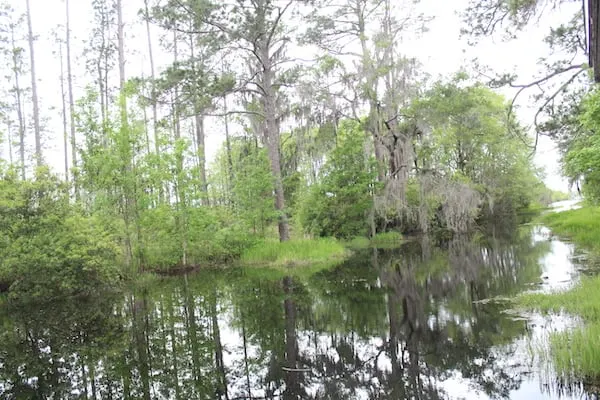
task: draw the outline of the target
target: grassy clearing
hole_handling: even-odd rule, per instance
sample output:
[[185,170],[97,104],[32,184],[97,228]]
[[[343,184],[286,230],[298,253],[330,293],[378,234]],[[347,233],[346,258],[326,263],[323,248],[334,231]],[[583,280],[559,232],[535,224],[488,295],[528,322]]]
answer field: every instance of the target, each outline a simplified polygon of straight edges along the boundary
[[600,207],[587,206],[579,209],[544,215],[541,219],[542,223],[550,227],[553,232],[557,234],[567,236],[577,243],[587,248],[596,252],[600,252]]
[[291,266],[330,263],[328,262],[342,260],[347,255],[347,251],[341,243],[334,239],[328,238],[322,239],[310,239],[292,240],[285,242],[281,242],[273,240],[263,241],[247,250],[241,255],[241,263],[245,265],[276,266]]
[[517,301],[520,306],[545,313],[557,313],[564,312],[582,317],[585,321],[585,326],[569,331],[551,334],[550,339],[550,354],[559,373],[565,376],[572,376],[594,379],[600,378],[600,277],[584,278],[581,283],[570,291],[547,294],[524,294],[518,297]]

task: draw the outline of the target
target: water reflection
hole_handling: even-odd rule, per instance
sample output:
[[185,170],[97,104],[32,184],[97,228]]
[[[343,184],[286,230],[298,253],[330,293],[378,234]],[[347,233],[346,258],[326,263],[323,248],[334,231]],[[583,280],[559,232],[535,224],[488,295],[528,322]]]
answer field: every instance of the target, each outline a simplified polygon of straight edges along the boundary
[[0,313],[0,398],[179,399],[360,399],[530,398],[581,397],[584,388],[567,390],[553,383],[553,377],[539,372],[527,349],[531,332],[540,332],[543,326],[508,313],[502,299],[539,285],[554,246],[542,233],[527,228],[512,232],[509,238],[492,235],[456,238],[439,244],[426,239],[415,240],[394,251],[373,250],[362,253],[336,268],[302,279],[266,270],[205,271],[197,275],[162,281],[152,287],[122,296],[72,301],[32,308],[9,308]]

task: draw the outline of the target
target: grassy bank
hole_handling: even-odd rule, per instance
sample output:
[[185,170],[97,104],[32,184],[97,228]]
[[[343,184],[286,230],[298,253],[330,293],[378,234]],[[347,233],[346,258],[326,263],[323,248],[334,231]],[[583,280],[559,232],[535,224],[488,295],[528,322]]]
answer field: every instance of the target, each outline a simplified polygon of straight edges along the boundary
[[285,242],[281,242],[274,240],[263,241],[243,252],[240,260],[243,265],[276,266],[293,266],[317,264],[329,263],[333,261],[340,261],[346,257],[348,253],[346,249],[341,243],[334,239],[328,238],[321,239],[308,239],[292,240]]
[[544,215],[541,219],[542,223],[546,225],[556,234],[562,235],[571,239],[576,243],[589,249],[595,252],[600,252],[600,207],[594,207],[589,206],[578,209]]
[[[600,377],[600,276],[584,278],[578,285],[569,291],[546,294],[538,294],[530,293],[519,296],[517,302],[521,307],[546,313],[559,313],[563,312],[580,317],[585,321],[584,326],[568,331],[550,334],[550,352],[555,366],[560,374],[566,377],[574,377],[597,381]],[[586,248],[595,253],[600,253],[600,207],[584,207],[579,209],[544,215],[540,220],[556,234],[570,238],[577,244]]]
[[551,354],[555,365],[559,373],[566,376],[575,376],[579,378],[587,378],[594,381],[600,378],[600,277],[585,278],[585,279],[570,291],[547,294],[525,294],[518,297],[518,304],[522,307],[546,313],[556,313],[565,312],[572,315],[580,316],[585,322],[584,326],[573,330],[551,334],[550,338]]

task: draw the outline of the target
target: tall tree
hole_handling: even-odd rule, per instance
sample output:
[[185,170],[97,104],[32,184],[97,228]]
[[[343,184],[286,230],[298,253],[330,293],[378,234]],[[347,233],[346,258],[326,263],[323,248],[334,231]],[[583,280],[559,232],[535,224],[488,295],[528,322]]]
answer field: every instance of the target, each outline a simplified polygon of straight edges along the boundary
[[[64,167],[65,179],[68,183],[69,179],[69,173],[68,150],[69,137],[68,128],[68,119],[66,101],[65,96],[66,98],[65,81],[64,61],[63,52],[63,45],[62,40],[58,39],[59,50],[60,66],[60,76],[61,98],[62,113],[63,133],[63,141],[64,163]],[[73,127],[73,121],[72,124]]]
[[144,16],[146,28],[149,60],[150,66],[151,76],[152,103],[153,133],[154,133],[153,137],[156,154],[159,154],[160,149],[159,148],[160,145],[158,135],[158,106],[155,100],[156,94],[155,84],[156,80],[153,46],[150,23],[150,13],[148,4],[148,0],[144,0]]
[[30,62],[30,66],[31,84],[34,127],[35,143],[35,158],[37,166],[41,166],[43,163],[42,153],[41,132],[39,105],[37,86],[37,82],[35,61],[34,40],[30,2],[30,0],[26,0],[27,13],[28,35]]
[[123,13],[122,0],[117,0],[117,38],[119,78],[119,88],[121,93],[120,97],[121,101],[119,103],[122,127],[127,127],[127,111],[126,96],[123,95],[124,93],[126,79],[125,72],[125,65],[124,28]]
[[[71,49],[70,6],[70,0],[65,0],[66,25],[65,34],[66,55],[67,67],[67,78],[68,90],[69,110],[70,132],[72,167],[76,169],[78,164],[77,159],[77,145],[76,138],[74,101],[73,86],[73,77],[72,68]],[[76,177],[74,175],[73,179],[76,198],[78,198],[79,194]]]
[[9,7],[5,11],[5,17],[7,20],[6,27],[8,47],[4,52],[10,57],[11,75],[6,77],[11,83],[11,92],[14,98],[14,109],[16,112],[18,127],[19,153],[21,179],[26,179],[26,148],[25,144],[26,126],[26,115],[24,109],[24,105],[26,93],[26,88],[22,86],[21,81],[23,75],[26,71],[24,59],[24,48],[18,45],[17,28],[24,22],[22,17],[15,19],[14,14],[15,10]]
[[[341,101],[346,103],[345,108],[352,118],[361,120],[359,109],[367,109],[366,127],[372,137],[373,149],[378,166],[378,181],[385,183],[385,191],[374,199],[374,206],[381,215],[387,215],[390,208],[395,208],[397,213],[408,214],[406,192],[414,157],[412,146],[415,131],[404,127],[405,119],[401,111],[415,95],[415,62],[400,54],[401,33],[411,30],[420,32],[425,18],[415,11],[413,1],[369,0],[348,0],[341,2],[330,0],[322,0],[309,17],[310,26],[305,36],[306,41],[318,45],[325,54],[322,58],[330,64],[341,66],[338,79],[346,86],[340,94]],[[348,50],[349,43],[355,45],[358,50]],[[350,58],[354,63],[345,63],[340,60]]]
[[[268,151],[274,185],[274,201],[278,216],[279,241],[289,241],[290,234],[281,169],[281,158],[280,147],[281,143],[280,126],[287,114],[283,88],[296,79],[297,69],[286,69],[285,64],[291,61],[286,52],[290,42],[290,33],[284,22],[284,18],[291,16],[293,8],[304,2],[293,1],[279,2],[272,0],[260,0],[254,1],[236,0],[236,2],[215,7],[211,10],[202,10],[204,14],[197,12],[196,16],[204,19],[207,24],[214,27],[232,43],[232,50],[241,51],[247,62],[249,74],[239,78],[243,85],[238,90],[249,97],[254,108],[245,111],[259,119],[256,127],[263,143]],[[231,25],[222,24],[219,15],[230,15]]]

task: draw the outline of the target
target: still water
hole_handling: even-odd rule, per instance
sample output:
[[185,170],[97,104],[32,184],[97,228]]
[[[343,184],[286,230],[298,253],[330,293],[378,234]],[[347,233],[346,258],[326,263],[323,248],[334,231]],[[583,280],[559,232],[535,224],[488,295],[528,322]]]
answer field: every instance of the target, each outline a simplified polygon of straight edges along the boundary
[[473,237],[457,237],[443,243],[419,238],[395,250],[367,250],[337,267],[308,276],[257,269],[210,270],[183,277],[161,280],[135,292],[25,308],[6,307],[0,311],[0,399],[8,399],[348,399],[474,399],[499,398],[522,399],[594,398],[592,386],[572,382],[565,384],[552,372],[552,366],[530,350],[544,341],[549,332],[578,323],[564,316],[519,315],[511,311],[505,299],[524,291],[566,288],[577,281],[585,260],[572,245],[551,236],[544,227],[526,226],[507,232],[494,231]]

